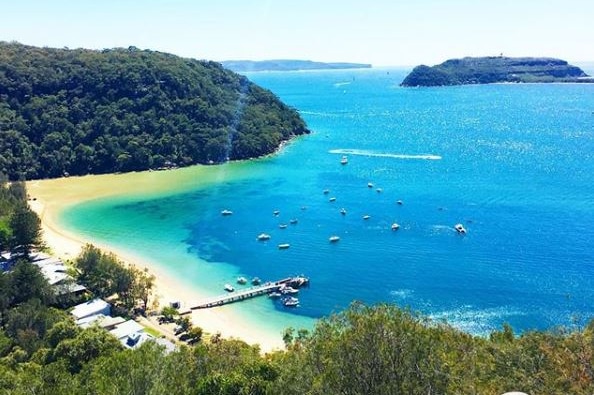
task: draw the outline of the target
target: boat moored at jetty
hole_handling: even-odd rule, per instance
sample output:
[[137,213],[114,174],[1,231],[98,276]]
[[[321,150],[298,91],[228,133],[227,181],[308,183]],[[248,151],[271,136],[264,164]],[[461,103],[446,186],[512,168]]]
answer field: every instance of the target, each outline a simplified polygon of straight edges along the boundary
[[251,284],[253,285],[257,285],[261,284],[261,279],[258,277],[254,277],[253,279],[252,277]]
[[247,283],[247,279],[245,277],[241,276],[242,277],[238,277],[236,281],[238,282],[236,283],[243,285]]
[[268,297],[274,299],[280,298],[283,295],[279,292],[272,292],[268,294]]
[[287,307],[297,307],[299,304],[299,299],[294,297],[287,297],[282,300],[283,305]]
[[287,294],[297,294],[299,291],[299,289],[294,288],[290,286],[283,286],[279,288],[279,292],[282,294],[286,295]]
[[224,290],[228,292],[234,292],[235,290],[233,286],[229,284],[225,284],[224,286]]

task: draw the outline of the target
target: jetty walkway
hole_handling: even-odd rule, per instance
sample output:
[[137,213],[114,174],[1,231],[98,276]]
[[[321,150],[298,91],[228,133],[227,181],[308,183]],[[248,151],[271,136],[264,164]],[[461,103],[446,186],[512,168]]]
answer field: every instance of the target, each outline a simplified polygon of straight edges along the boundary
[[308,284],[309,280],[304,277],[290,277],[274,282],[268,282],[261,285],[244,289],[209,298],[199,302],[192,306],[190,306],[190,310],[209,308],[220,306],[231,303],[267,294],[278,291],[283,287],[289,286],[298,288],[304,285]]

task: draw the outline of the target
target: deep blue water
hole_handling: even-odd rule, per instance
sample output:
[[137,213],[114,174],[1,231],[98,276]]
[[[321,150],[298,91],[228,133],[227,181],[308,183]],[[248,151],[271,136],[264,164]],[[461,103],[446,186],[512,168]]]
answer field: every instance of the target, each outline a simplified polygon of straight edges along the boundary
[[[310,288],[300,293],[301,306],[288,312],[267,299],[257,302],[260,308],[316,318],[346,307],[352,301],[397,303],[448,321],[474,333],[485,333],[508,321],[517,331],[583,323],[594,315],[594,85],[562,84],[491,85],[429,88],[399,88],[404,70],[357,70],[247,74],[250,79],[276,93],[281,99],[298,110],[314,133],[290,143],[280,154],[265,159],[220,167],[222,182],[215,187],[149,201],[91,203],[65,213],[65,222],[84,233],[132,248],[161,250],[160,245],[180,244],[184,253],[210,262],[205,270],[194,263],[176,263],[170,270],[197,282],[209,280],[212,293],[220,292],[220,284],[212,285],[212,277],[221,282],[231,282],[235,273],[271,280],[302,272],[313,280]],[[460,236],[452,229],[455,223],[463,223],[469,233]],[[273,237],[269,242],[258,242],[255,237],[264,231]],[[298,218],[298,223],[281,230],[278,225]],[[345,151],[350,162],[343,166],[338,162]],[[222,208],[232,209],[233,216],[221,217]],[[289,250],[278,250],[277,243],[291,243]],[[333,245],[327,241],[331,234],[342,239]],[[402,226],[396,233],[389,228],[394,221]],[[110,218],[109,224],[100,224],[98,218]],[[338,212],[343,207],[348,211],[345,217]]]

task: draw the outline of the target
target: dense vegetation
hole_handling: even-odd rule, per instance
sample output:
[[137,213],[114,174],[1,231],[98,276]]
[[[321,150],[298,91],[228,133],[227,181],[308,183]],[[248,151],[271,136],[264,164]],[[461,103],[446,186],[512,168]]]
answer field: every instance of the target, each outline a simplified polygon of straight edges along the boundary
[[586,74],[579,68],[569,65],[566,61],[550,58],[511,58],[510,57],[480,57],[476,58],[468,57],[460,59],[452,59],[438,65],[431,67],[423,65],[415,67],[412,71],[402,82],[401,86],[433,86],[494,83],[499,82],[594,82],[594,79],[588,79]]
[[39,48],[13,43],[0,42],[0,170],[13,179],[38,178],[138,170],[249,158],[271,153],[284,141],[296,135],[308,133],[306,126],[295,110],[288,107],[269,91],[257,86],[243,77],[225,69],[219,63],[180,58],[173,55],[134,48],[97,51]]
[[303,70],[337,69],[371,68],[371,64],[336,62],[327,63],[325,62],[317,62],[305,60],[267,60],[261,61],[239,60],[229,60],[220,62],[223,66],[231,70],[240,72],[259,71],[280,71]]

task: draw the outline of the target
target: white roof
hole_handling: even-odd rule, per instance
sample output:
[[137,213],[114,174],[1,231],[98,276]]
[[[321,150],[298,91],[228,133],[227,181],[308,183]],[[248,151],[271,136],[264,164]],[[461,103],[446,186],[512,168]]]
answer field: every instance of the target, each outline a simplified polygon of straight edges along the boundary
[[106,302],[101,299],[93,299],[93,300],[80,304],[74,307],[71,313],[76,319],[78,319],[100,313],[110,309],[110,305]]
[[78,319],[76,322],[77,325],[83,328],[86,328],[90,326],[95,321],[104,319],[106,316],[103,314],[95,314],[93,315],[87,316],[83,318]]
[[133,320],[129,320],[117,325],[114,329],[109,332],[120,340],[128,337],[129,336],[139,332],[141,332],[145,329],[142,326]]

